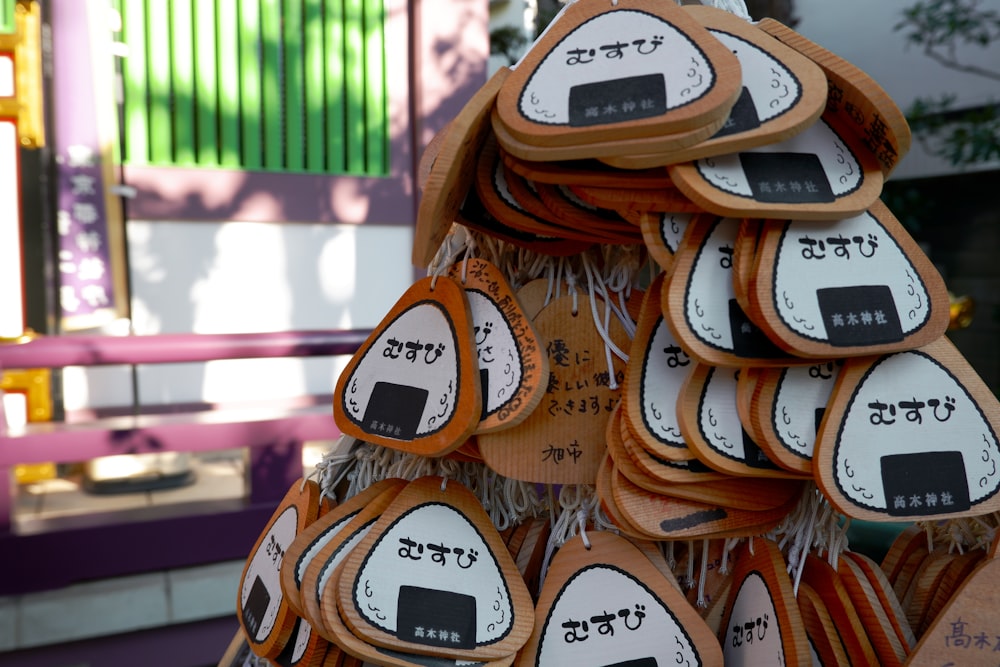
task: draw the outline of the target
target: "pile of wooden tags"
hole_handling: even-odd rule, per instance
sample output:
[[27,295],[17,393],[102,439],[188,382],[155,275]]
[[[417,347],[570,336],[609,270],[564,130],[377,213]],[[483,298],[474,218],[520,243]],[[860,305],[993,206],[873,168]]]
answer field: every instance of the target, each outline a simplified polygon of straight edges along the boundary
[[[406,290],[345,367],[336,384],[332,413],[345,438],[323,465],[321,481],[293,485],[249,557],[237,603],[249,652],[277,665],[622,665],[975,664],[998,645],[987,631],[1000,609],[980,581],[993,571],[1000,493],[1000,403],[949,340],[950,294],[928,258],[879,198],[884,180],[909,148],[909,129],[897,106],[867,74],[770,18],[754,23],[714,7],[650,0],[578,0],[567,5],[516,66],[498,71],[426,149],[419,168],[422,191],[412,259],[429,274]],[[882,563],[850,550],[844,539],[849,521],[916,522]]]

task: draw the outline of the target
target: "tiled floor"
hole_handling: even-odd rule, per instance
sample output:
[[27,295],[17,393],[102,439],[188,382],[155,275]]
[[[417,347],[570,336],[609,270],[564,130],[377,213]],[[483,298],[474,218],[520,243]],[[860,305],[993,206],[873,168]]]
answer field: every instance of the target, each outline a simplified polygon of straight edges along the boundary
[[[244,562],[237,560],[202,566],[76,584],[62,589],[24,595],[0,597],[0,653],[175,624],[186,623],[235,614],[235,597]],[[196,478],[194,483],[177,488],[119,494],[92,494],[83,489],[81,470],[62,478],[21,485],[17,494],[14,521],[16,530],[37,530],[54,521],[92,513],[135,512],[172,503],[185,504],[243,497],[247,494],[244,450],[229,450],[197,454],[189,461]],[[304,448],[304,470],[311,470],[330,443],[311,443]]]

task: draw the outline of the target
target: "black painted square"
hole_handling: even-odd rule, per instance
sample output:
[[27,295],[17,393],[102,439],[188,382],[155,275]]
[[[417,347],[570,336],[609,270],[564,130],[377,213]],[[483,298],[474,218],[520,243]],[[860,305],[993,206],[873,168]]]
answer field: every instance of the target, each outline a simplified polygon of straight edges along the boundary
[[865,285],[858,286],[822,288],[817,290],[818,305],[824,322],[829,343],[835,346],[871,345],[901,341],[903,333],[891,289],[885,285]]
[[733,353],[739,357],[748,358],[779,358],[787,355],[774,344],[760,328],[749,319],[735,298],[729,300],[729,319],[733,343]]
[[370,433],[403,440],[411,440],[415,437],[428,397],[428,390],[420,388],[380,381],[375,384],[364,414],[363,428]]
[[815,409],[814,418],[815,431],[818,435],[823,417],[825,414],[825,407],[820,407]]
[[254,638],[262,622],[271,599],[270,594],[259,574],[252,584],[248,598],[242,609],[244,624],[250,636]]
[[942,451],[888,455],[880,458],[881,473],[888,514],[894,516],[934,515],[968,510],[971,506],[965,467],[961,451]]
[[745,152],[739,154],[740,162],[749,184],[754,200],[761,202],[796,204],[819,203],[828,203],[836,200],[818,156],[814,154],[783,152]]
[[656,659],[652,657],[636,659],[605,665],[605,667],[658,667],[658,663]]
[[777,469],[777,467],[766,455],[763,451],[751,438],[747,432],[743,429],[742,434],[745,462],[750,467],[762,469]]
[[724,125],[716,132],[715,137],[721,137],[758,128],[761,123],[749,89],[744,86]]
[[432,646],[471,649],[476,647],[476,601],[474,597],[459,593],[405,585],[400,587],[397,605],[397,624],[396,635],[400,640]]
[[489,414],[487,407],[489,395],[489,369],[485,367],[479,369],[479,375],[481,390],[481,415],[485,416]]
[[657,116],[666,113],[666,84],[662,74],[649,74],[573,86],[569,90],[569,125],[574,126],[589,126],[615,123]]

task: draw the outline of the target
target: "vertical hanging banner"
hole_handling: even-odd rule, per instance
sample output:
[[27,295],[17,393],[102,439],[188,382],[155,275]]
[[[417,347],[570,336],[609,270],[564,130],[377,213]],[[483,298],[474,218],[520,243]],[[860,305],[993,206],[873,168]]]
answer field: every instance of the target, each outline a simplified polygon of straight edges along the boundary
[[54,149],[56,164],[59,289],[61,328],[68,331],[99,327],[127,314],[123,221],[120,201],[108,191],[113,182],[117,115],[112,83],[113,67],[110,16],[107,3],[93,0],[52,0],[52,7]]

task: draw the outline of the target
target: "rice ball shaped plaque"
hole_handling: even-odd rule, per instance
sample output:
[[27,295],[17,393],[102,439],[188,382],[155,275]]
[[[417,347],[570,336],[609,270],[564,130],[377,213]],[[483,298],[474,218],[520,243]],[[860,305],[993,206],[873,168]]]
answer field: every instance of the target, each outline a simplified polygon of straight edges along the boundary
[[338,603],[343,619],[354,634],[375,646],[432,656],[477,661],[497,660],[516,653],[530,637],[534,619],[531,597],[505,545],[475,495],[459,483],[436,477],[423,477],[406,486],[359,545],[348,556],[339,582]]
[[353,357],[338,379],[334,401],[334,419],[342,432],[364,441],[425,456],[441,456],[460,446],[478,425],[482,407],[481,384],[475,353],[470,307],[462,288],[447,276],[419,280],[405,292]]
[[862,214],[827,223],[804,221],[767,221],[755,264],[756,281],[750,295],[751,314],[772,340],[790,352],[800,356],[828,358],[872,354],[919,347],[943,335],[950,320],[949,297],[943,279],[920,248],[880,200]]
[[819,487],[835,507],[846,515],[868,521],[917,521],[987,514],[1000,508],[1000,439],[1000,403],[946,336],[922,348],[879,356],[847,359],[836,384],[815,446],[814,469]]
[[556,18],[502,86],[497,101],[498,122],[518,141],[537,146],[564,146],[668,135],[704,127],[707,136],[720,127],[740,92],[740,67],[737,58],[676,4],[650,0],[581,0],[571,4]]

